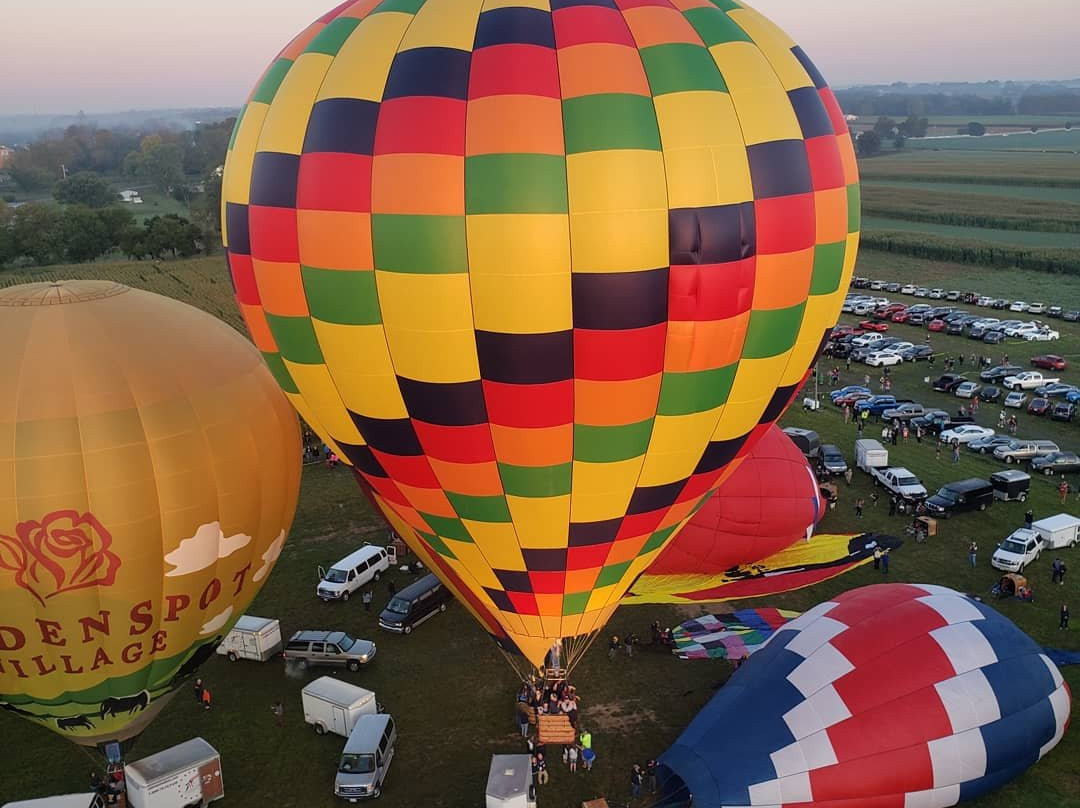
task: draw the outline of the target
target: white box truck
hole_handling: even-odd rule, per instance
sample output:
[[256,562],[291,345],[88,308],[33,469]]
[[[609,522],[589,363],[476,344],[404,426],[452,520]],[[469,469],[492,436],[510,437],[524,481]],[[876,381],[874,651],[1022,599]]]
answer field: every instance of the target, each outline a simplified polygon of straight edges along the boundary
[[283,647],[279,621],[275,619],[242,615],[233,628],[217,648],[217,653],[227,656],[228,660],[249,659],[264,662],[280,653]]
[[855,442],[856,466],[869,474],[873,468],[888,467],[888,452],[878,440],[868,439],[860,439]]
[[217,751],[202,738],[194,738],[150,756],[126,765],[124,770],[129,804],[132,808],[188,808],[192,806],[204,806],[224,796],[220,757]]
[[105,808],[104,799],[99,795],[87,792],[88,793],[62,795],[10,802],[5,803],[1,808]]
[[519,754],[511,755],[493,755],[489,771],[489,776],[486,791],[486,801],[485,808],[537,808],[529,755]]
[[305,722],[313,725],[317,734],[333,733],[348,738],[358,718],[362,715],[377,715],[378,707],[374,693],[361,687],[327,676],[313,680],[302,689],[302,703]]
[[1062,513],[1036,521],[1032,525],[1032,529],[1042,537],[1044,549],[1057,549],[1076,546],[1080,541],[1080,518]]

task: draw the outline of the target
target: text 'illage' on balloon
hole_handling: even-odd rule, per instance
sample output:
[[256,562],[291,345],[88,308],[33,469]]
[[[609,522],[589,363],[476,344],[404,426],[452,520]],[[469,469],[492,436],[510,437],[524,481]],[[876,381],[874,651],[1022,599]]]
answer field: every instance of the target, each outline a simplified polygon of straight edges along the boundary
[[723,478],[727,466],[780,414],[835,320],[855,259],[859,227],[857,174],[847,125],[832,93],[803,51],[767,20],[738,2],[499,2],[479,0],[361,0],[340,5],[296,37],[269,66],[239,116],[223,179],[225,241],[238,300],[253,339],[299,412],[412,531],[443,577],[467,589],[471,607],[499,639],[537,664],[558,638],[586,638],[601,627],[629,586]]
[[298,496],[301,452],[297,419],[257,353],[243,336],[204,312],[160,296],[101,280],[29,284],[0,290],[0,377],[5,380],[0,397],[0,705],[82,744],[133,738],[160,712],[173,688],[203,662],[252,600],[277,560],[293,517]]

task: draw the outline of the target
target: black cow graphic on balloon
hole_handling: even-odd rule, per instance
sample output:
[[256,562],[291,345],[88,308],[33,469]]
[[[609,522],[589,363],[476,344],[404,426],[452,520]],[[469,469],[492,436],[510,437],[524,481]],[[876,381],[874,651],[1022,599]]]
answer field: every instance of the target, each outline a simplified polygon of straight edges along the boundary
[[65,730],[72,730],[77,728],[94,729],[94,725],[89,719],[89,715],[78,715],[64,718],[57,718],[56,722],[58,729]]
[[170,680],[170,688],[193,673],[205,662],[210,659],[223,639],[223,635],[217,635],[211,640],[201,645],[180,667]]
[[130,696],[120,697],[107,697],[101,702],[100,711],[100,718],[104,719],[108,716],[118,716],[123,713],[131,715],[138,711],[143,710],[148,706],[150,699],[149,691],[143,690],[138,693]]

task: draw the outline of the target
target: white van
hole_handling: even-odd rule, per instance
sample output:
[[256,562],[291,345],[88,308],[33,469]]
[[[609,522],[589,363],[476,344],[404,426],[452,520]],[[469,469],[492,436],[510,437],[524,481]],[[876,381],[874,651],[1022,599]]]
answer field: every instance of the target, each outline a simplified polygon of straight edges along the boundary
[[313,725],[317,734],[334,733],[348,738],[360,716],[378,714],[378,707],[375,694],[371,691],[328,676],[324,676],[314,680],[302,689],[302,702],[305,722]]
[[1044,549],[1057,549],[1077,546],[1080,541],[1080,518],[1062,513],[1036,521],[1032,525],[1032,529],[1042,537]]
[[1043,548],[1042,536],[1030,528],[1019,528],[1003,541],[993,553],[991,563],[994,568],[1007,572],[1023,572],[1028,565],[1039,559]]
[[248,659],[264,662],[281,652],[283,647],[279,620],[246,615],[242,615],[229,633],[219,645],[215,652],[227,656],[228,660]]
[[203,806],[224,796],[220,757],[217,751],[202,738],[195,738],[124,766],[128,803],[133,808],[188,808],[192,806]]
[[335,779],[335,795],[353,802],[367,798],[376,798],[380,796],[396,747],[396,727],[392,717],[386,714],[360,716],[350,734],[342,753]]
[[536,798],[529,754],[497,754],[492,756],[486,791],[485,808],[536,808]]
[[316,592],[317,596],[325,601],[336,600],[348,600],[351,594],[371,582],[379,580],[382,573],[388,570],[390,564],[386,548],[374,545],[365,545],[331,566],[328,570],[320,566],[318,570],[319,581]]

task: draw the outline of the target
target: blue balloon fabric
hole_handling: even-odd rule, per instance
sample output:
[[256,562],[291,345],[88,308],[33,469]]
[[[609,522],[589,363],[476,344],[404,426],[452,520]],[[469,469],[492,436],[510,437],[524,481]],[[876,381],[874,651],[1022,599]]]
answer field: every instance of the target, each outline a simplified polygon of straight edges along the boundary
[[1071,696],[1056,666],[1026,634],[992,608],[949,589],[932,585],[884,584],[855,589],[819,605],[783,626],[740,668],[660,758],[661,806],[685,806],[692,795],[694,808],[817,806],[864,808],[944,808],[991,791],[1019,775],[1057,745],[1067,728]]

